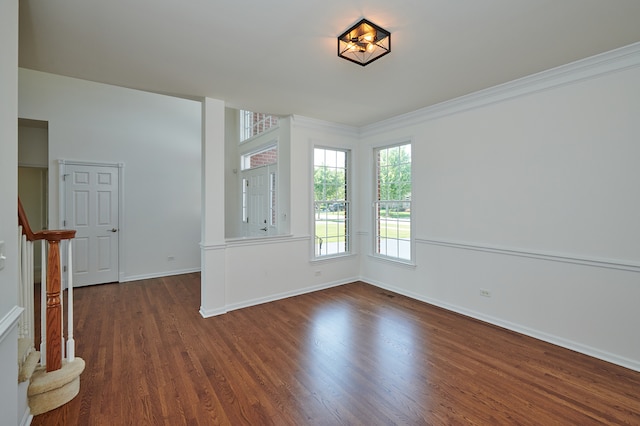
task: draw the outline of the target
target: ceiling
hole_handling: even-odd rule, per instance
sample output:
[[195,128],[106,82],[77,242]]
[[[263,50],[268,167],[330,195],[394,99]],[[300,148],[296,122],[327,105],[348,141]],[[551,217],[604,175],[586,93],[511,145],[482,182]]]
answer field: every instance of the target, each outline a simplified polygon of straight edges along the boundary
[[[228,106],[277,114],[294,114],[356,126],[365,125],[640,41],[640,0],[384,0],[180,0],[20,0],[20,30],[19,61],[20,67],[132,88],[190,98],[210,97],[224,100]],[[364,67],[337,57],[336,37],[364,16],[392,33],[392,53]]]

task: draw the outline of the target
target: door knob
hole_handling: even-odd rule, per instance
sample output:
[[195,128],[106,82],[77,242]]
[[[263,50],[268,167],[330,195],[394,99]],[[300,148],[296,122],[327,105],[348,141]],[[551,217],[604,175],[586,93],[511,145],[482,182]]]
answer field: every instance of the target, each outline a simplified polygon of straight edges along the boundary
[[261,228],[260,230],[265,231],[267,231],[267,227],[263,227],[265,228]]
[[113,232],[114,233],[118,231],[118,229],[116,228],[111,228],[113,229],[109,230],[109,232]]

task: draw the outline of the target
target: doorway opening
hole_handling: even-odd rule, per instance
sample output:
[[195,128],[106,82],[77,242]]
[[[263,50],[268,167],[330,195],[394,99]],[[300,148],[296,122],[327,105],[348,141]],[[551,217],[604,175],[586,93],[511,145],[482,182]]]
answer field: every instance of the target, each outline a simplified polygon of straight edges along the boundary
[[[48,174],[48,121],[18,118],[18,194],[33,231],[48,230],[48,189],[49,185]],[[36,282],[40,282],[41,274],[41,244],[34,244],[34,277]]]

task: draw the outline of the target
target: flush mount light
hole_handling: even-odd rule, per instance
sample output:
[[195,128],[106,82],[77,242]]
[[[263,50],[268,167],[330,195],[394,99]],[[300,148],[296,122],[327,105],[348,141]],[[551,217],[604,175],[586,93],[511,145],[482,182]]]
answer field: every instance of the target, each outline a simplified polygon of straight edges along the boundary
[[338,56],[364,66],[389,53],[391,48],[391,41],[390,32],[363,18],[362,20],[346,31],[338,37]]

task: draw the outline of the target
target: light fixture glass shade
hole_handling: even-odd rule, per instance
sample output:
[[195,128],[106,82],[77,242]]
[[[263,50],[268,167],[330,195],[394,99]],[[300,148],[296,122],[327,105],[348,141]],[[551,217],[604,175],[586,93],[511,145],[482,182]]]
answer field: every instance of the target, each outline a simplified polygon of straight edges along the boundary
[[346,31],[338,37],[338,56],[364,66],[381,57],[389,53],[391,49],[391,37],[390,32],[363,18],[362,20]]

